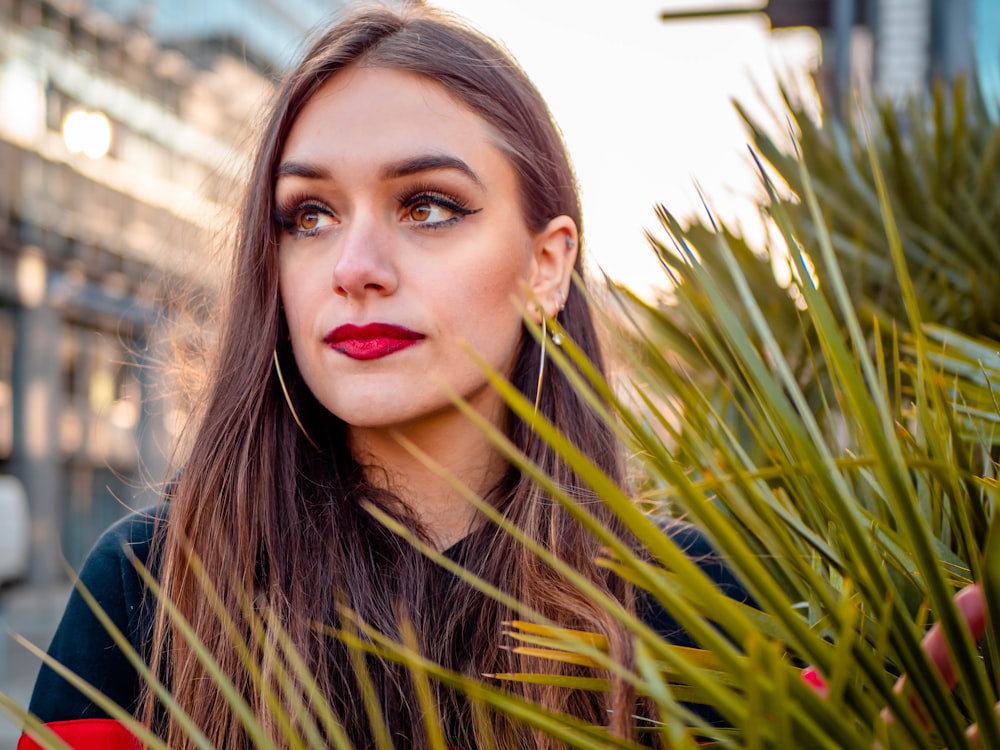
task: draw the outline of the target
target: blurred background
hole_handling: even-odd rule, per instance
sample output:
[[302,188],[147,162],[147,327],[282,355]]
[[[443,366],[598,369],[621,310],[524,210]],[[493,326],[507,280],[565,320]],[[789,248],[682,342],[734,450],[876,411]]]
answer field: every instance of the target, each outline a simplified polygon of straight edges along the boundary
[[[179,342],[174,317],[178,301],[198,300],[210,316],[218,253],[240,194],[253,129],[281,72],[297,58],[304,33],[351,3],[342,0],[0,0],[0,623],[45,646],[69,592],[66,565],[78,567],[101,531],[130,509],[154,503],[187,408],[170,366]],[[752,235],[759,189],[731,98],[758,112],[777,106],[779,77],[815,107],[816,117],[836,117],[851,86],[900,98],[924,90],[933,79],[977,71],[983,91],[995,99],[1000,91],[1000,2],[993,0],[759,0],[586,2],[562,0],[446,0],[440,3],[506,44],[541,88],[565,134],[581,182],[592,265],[648,294],[659,295],[664,280],[643,238],[657,201],[682,215],[699,210],[698,183],[714,210]],[[38,664],[11,641],[0,631],[0,690],[26,702]],[[15,746],[17,727],[0,719],[0,749]]]

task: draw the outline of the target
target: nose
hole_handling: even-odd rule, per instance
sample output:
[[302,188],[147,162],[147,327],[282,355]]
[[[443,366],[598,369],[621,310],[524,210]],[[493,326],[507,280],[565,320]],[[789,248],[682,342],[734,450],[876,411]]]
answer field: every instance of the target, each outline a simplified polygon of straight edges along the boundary
[[397,271],[392,260],[391,239],[387,231],[372,217],[359,215],[340,231],[340,247],[333,271],[332,285],[336,294],[345,297],[361,297],[367,294],[389,295],[398,287]]

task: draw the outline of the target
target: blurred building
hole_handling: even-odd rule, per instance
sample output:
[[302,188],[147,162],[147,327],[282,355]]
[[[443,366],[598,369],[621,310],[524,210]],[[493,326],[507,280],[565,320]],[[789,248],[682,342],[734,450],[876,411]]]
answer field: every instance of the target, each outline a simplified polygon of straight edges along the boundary
[[707,9],[687,10],[665,9],[660,16],[665,21],[744,14],[765,14],[773,30],[808,27],[817,30],[822,40],[822,64],[815,77],[825,103],[837,109],[854,88],[875,91],[896,100],[924,91],[936,79],[952,80],[960,75],[975,75],[986,98],[1000,105],[1000,0],[762,0],[758,3],[720,1]]
[[249,133],[273,84],[274,72],[291,60],[303,31],[339,5],[301,0],[134,2],[123,0],[0,0],[0,476],[14,476],[24,489],[31,515],[29,582],[42,585],[65,579],[62,557],[77,567],[100,531],[129,508],[153,502],[184,408],[162,363],[170,361],[170,341],[165,340],[177,294],[211,294],[209,251],[226,231],[228,211],[240,194]]
[[194,60],[204,62],[215,58],[221,50],[228,50],[233,58],[245,60],[259,70],[280,70],[287,67],[299,52],[304,32],[327,19],[347,4],[347,0],[207,0],[91,0],[94,6],[115,17],[147,29],[152,36],[171,47],[186,50]]
[[823,77],[833,100],[849,90],[852,83],[873,88],[895,100],[924,91],[935,78],[952,79],[959,75],[976,74],[986,95],[1000,102],[1000,4],[995,0],[769,0],[766,10],[774,28],[805,25],[815,27],[822,35],[824,55]]

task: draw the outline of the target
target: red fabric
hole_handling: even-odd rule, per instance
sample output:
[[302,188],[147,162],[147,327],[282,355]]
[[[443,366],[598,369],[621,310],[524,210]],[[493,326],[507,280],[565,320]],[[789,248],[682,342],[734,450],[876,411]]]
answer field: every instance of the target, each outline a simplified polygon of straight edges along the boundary
[[[79,720],[51,722],[44,725],[74,750],[141,750],[142,745],[124,725],[112,719],[85,719]],[[17,746],[17,750],[41,750],[42,746],[26,734],[22,734]]]

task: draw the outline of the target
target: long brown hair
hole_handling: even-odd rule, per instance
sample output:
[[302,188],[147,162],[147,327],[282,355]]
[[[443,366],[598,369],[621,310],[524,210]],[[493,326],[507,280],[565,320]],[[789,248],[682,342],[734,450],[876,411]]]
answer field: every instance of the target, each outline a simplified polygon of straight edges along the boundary
[[[397,638],[401,613],[412,624],[424,655],[471,677],[540,667],[501,647],[502,623],[517,615],[441,569],[372,518],[361,502],[371,502],[421,534],[419,525],[402,500],[372,486],[348,449],[345,426],[316,401],[294,368],[278,287],[278,230],[272,217],[275,171],[288,133],[307,100],[333,75],[348,66],[373,66],[411,71],[438,83],[493,127],[518,175],[523,214],[533,232],[564,213],[582,227],[576,184],[561,138],[540,95],[517,65],[491,41],[444,14],[419,6],[396,12],[379,7],[354,12],[316,38],[301,64],[284,79],[260,142],[241,215],[218,353],[200,422],[182,475],[173,495],[160,551],[162,586],[280,745],[279,722],[232,645],[232,639],[193,574],[187,551],[197,554],[243,638],[254,642],[242,612],[247,602],[281,622],[356,745],[371,746],[370,726],[347,648],[316,625],[338,626],[337,601],[343,601],[368,625]],[[616,658],[629,661],[629,638],[609,615],[497,527],[485,524],[462,541],[458,557],[468,568],[555,622],[606,634]],[[633,610],[631,589],[596,565],[598,542],[532,482],[511,467],[488,497],[511,521]],[[151,650],[153,665],[168,680],[176,699],[217,747],[236,748],[249,745],[241,725],[226,707],[219,689],[161,609],[157,611]],[[611,477],[623,482],[621,453],[612,434],[555,367],[549,367],[539,409]],[[510,690],[624,736],[630,735],[636,700],[621,680],[605,695],[515,684]],[[416,694],[408,670],[372,658],[367,665],[394,744],[400,747],[425,747]],[[542,440],[530,440],[528,426],[509,415],[507,436],[572,494],[587,503],[594,495]],[[452,746],[478,747],[483,724],[463,696],[442,687],[434,688]],[[559,318],[567,332],[599,368],[603,366],[593,320],[584,296],[574,287]],[[510,380],[533,399],[541,351],[534,338],[524,333],[518,346]],[[500,747],[551,747],[553,743],[496,714],[487,721]],[[320,452],[300,432],[289,411],[272,366],[273,351],[279,356],[290,396]],[[176,720],[164,719],[161,728],[170,747],[192,747]],[[145,695],[142,715],[152,723],[158,715],[152,695]],[[619,526],[599,501],[590,503],[612,529]]]

